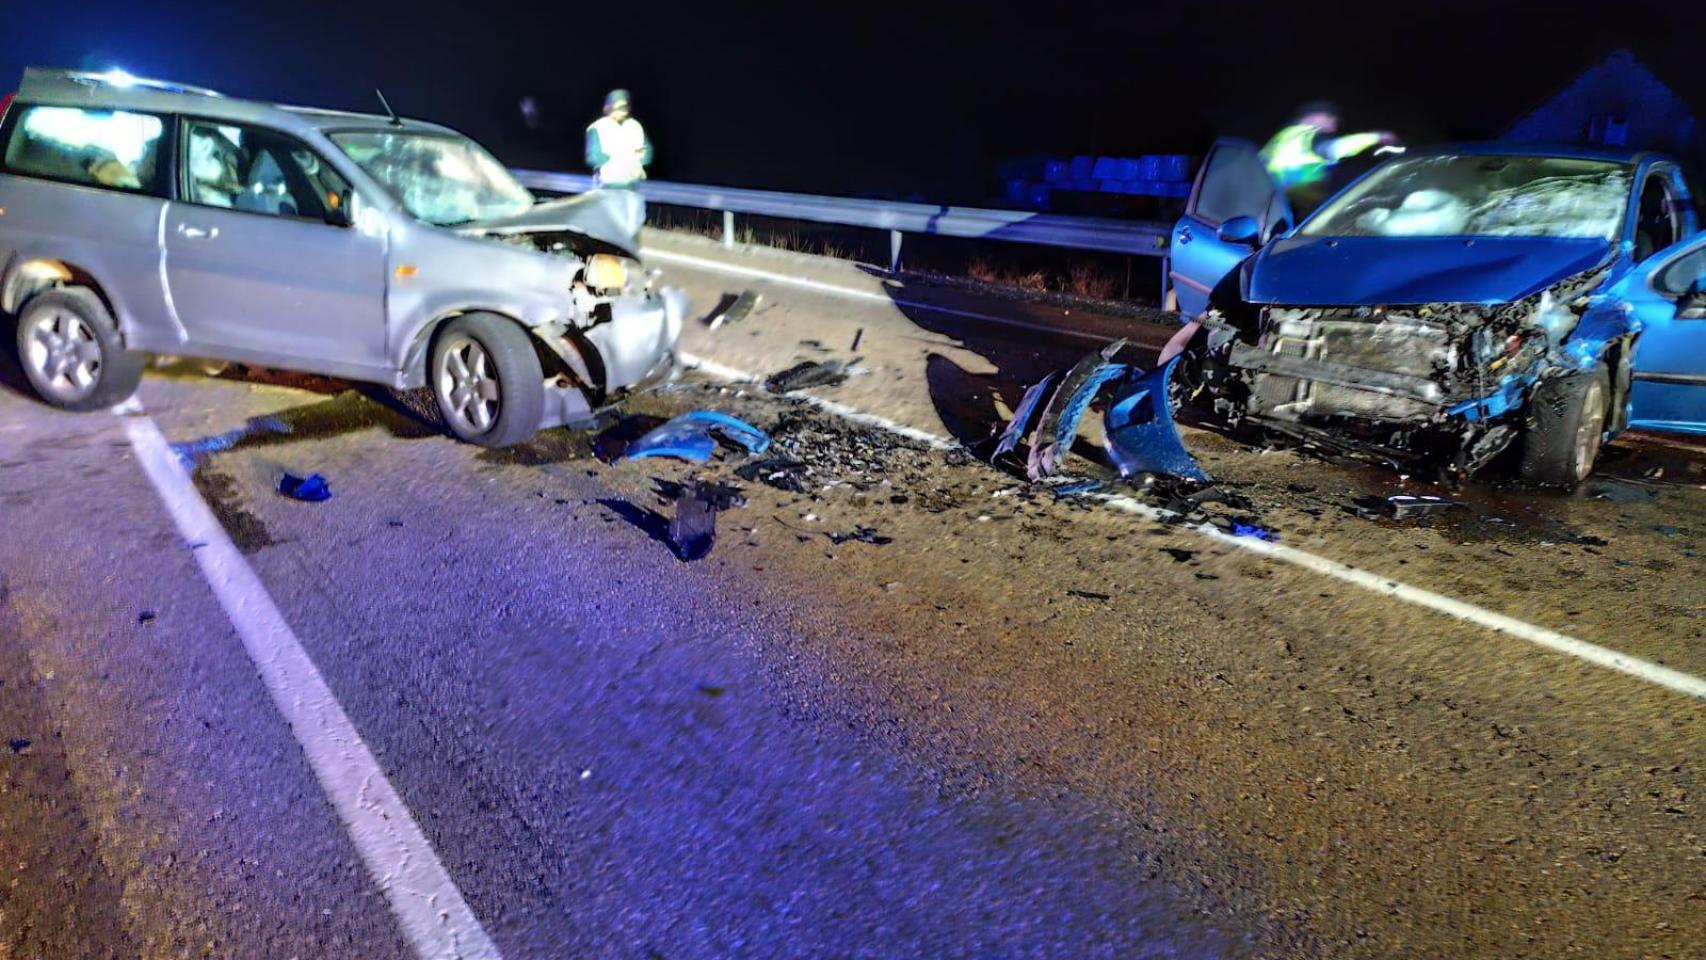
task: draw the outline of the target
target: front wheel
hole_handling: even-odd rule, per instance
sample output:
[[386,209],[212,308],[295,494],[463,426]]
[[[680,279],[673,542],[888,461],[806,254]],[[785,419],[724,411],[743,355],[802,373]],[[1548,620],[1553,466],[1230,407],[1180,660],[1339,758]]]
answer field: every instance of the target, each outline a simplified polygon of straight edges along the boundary
[[17,349],[22,368],[36,393],[49,404],[71,411],[90,411],[108,408],[129,398],[139,386],[146,357],[126,349],[110,312],[98,296],[88,287],[73,286],[47,290],[31,298],[20,312],[17,325]]
[[436,335],[430,361],[431,386],[440,412],[450,432],[462,441],[495,448],[522,443],[535,433],[542,419],[544,403],[543,371],[526,332],[509,319],[486,313],[468,313],[454,319]]
[[1530,425],[1523,439],[1521,478],[1528,482],[1542,485],[1572,488],[1590,476],[1601,447],[1611,392],[1609,374],[1602,366],[1590,371],[1543,381],[1535,391],[1530,406]]

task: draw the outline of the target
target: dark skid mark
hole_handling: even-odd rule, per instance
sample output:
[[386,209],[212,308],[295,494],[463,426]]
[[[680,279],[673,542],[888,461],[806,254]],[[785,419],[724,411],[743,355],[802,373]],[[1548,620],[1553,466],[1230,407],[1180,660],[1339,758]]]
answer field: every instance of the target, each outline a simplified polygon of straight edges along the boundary
[[541,431],[527,442],[509,447],[483,450],[475,458],[483,463],[496,466],[540,466],[563,463],[588,458],[593,454],[593,439],[587,432],[568,428]]
[[259,517],[241,506],[241,495],[234,480],[227,474],[205,467],[191,473],[192,482],[234,543],[243,554],[251,555],[277,543]]

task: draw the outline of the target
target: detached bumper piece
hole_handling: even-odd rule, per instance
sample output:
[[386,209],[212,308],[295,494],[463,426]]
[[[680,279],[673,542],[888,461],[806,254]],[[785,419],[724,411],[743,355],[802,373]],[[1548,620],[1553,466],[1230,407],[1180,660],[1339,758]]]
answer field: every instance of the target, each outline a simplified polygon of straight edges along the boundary
[[1211,479],[1184,447],[1172,416],[1168,382],[1178,358],[1149,373],[1112,359],[1125,344],[1123,340],[1086,356],[1067,370],[1054,372],[1027,390],[995,449],[995,457],[1014,452],[1027,433],[1032,435],[1026,466],[1027,477],[1035,483],[1057,473],[1063,453],[1070,449],[1085,411],[1104,393],[1109,394],[1103,415],[1108,455],[1122,478],[1132,479],[1146,474],[1206,485]]

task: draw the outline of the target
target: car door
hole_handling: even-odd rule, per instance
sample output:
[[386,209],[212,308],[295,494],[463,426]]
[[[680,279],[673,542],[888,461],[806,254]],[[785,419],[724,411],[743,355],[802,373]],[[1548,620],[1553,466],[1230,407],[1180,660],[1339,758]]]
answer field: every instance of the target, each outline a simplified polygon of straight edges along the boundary
[[1630,427],[1706,435],[1706,233],[1701,233],[1657,254],[1638,267],[1611,292],[1625,299],[1643,324],[1633,354],[1630,400]]
[[257,126],[185,118],[180,139],[179,192],[167,213],[165,232],[167,288],[193,350],[216,356],[338,375],[377,376],[385,366],[386,237],[382,234],[355,228],[347,215],[352,199],[349,184],[312,148],[285,133]]
[[[1290,227],[1290,212],[1282,193],[1267,171],[1255,145],[1243,140],[1224,139],[1217,141],[1206,156],[1182,216],[1173,229],[1170,253],[1169,279],[1177,295],[1179,311],[1191,317],[1201,314],[1208,304],[1210,294],[1259,244]],[[1253,219],[1256,230],[1254,238],[1240,241],[1221,236],[1223,227],[1239,216]]]

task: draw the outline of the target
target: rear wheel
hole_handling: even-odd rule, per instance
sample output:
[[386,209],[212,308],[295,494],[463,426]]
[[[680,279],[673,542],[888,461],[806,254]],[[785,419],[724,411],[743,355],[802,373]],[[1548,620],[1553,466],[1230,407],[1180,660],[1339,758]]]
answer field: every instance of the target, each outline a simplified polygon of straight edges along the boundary
[[90,411],[110,407],[132,396],[139,384],[146,358],[125,348],[113,318],[103,302],[87,287],[73,286],[47,290],[31,298],[20,312],[17,327],[17,349],[24,373],[39,396],[52,405],[71,411]]
[[522,442],[534,435],[543,416],[544,394],[542,367],[526,333],[509,319],[486,313],[471,313],[455,318],[437,334],[431,356],[431,386],[440,412],[450,432],[460,440],[488,447],[505,447]]
[[1590,476],[1601,448],[1611,393],[1609,375],[1602,366],[1591,371],[1544,381],[1536,390],[1530,406],[1530,425],[1524,437],[1521,476],[1527,482],[1550,486],[1573,487]]

